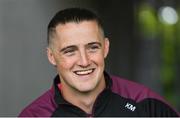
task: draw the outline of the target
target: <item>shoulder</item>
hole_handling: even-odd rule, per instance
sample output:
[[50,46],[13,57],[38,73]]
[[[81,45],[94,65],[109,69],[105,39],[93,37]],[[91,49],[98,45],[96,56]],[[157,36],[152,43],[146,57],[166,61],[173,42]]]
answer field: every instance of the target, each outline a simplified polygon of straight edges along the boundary
[[113,92],[118,94],[126,98],[129,98],[135,100],[137,102],[142,100],[146,98],[154,98],[165,101],[163,99],[163,98],[156,93],[152,91],[152,90],[145,86],[141,84],[128,80],[126,80],[126,79],[115,76],[111,76],[112,81],[113,83],[112,88],[111,88]]
[[159,100],[151,98],[146,98],[148,99],[145,99],[139,102],[138,104],[144,111],[145,109],[146,116],[151,117],[170,117],[168,116],[174,117],[178,117],[178,113],[173,110],[173,109],[163,102]]
[[54,91],[52,89],[47,91],[39,97],[26,107],[25,107],[19,115],[21,117],[28,117],[43,116],[51,116],[52,112],[55,110],[56,106],[54,99]]
[[179,115],[177,111],[171,107],[171,105],[164,99],[159,95],[153,91],[149,88],[141,84],[128,80],[115,76],[111,76],[112,81],[113,83],[112,88],[111,88],[113,92],[123,97],[134,100],[134,101],[138,102],[147,108],[151,108],[153,107],[147,105],[157,105],[157,109],[158,108],[162,105],[159,104],[163,104],[163,108],[167,108],[168,110],[172,110]]

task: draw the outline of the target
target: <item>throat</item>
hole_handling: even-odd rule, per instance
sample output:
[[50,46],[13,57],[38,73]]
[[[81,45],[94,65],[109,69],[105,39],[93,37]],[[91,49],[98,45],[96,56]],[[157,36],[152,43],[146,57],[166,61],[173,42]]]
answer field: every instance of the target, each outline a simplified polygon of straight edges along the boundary
[[105,79],[103,78],[92,91],[85,92],[81,92],[76,89],[71,89],[73,88],[69,86],[69,85],[62,81],[62,87],[61,91],[62,95],[63,96],[65,100],[78,107],[84,111],[88,114],[92,114],[93,107],[96,100],[99,94],[104,90],[106,85],[105,84]]
[[[78,106],[83,110],[84,110],[86,113],[91,114],[92,113],[93,105],[94,105],[96,99],[96,97],[95,98],[92,98],[92,96],[89,97],[86,96],[86,98],[84,98],[78,101],[77,105],[78,104]],[[91,98],[90,98],[91,97]]]

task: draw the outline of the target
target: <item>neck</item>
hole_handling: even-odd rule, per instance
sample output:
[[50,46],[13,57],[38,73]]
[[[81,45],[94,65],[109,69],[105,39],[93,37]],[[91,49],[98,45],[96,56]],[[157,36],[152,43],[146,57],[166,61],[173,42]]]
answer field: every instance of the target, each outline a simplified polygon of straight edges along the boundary
[[104,77],[94,90],[87,92],[82,92],[75,90],[71,88],[69,90],[69,87],[65,86],[62,85],[62,89],[61,91],[64,98],[66,100],[72,104],[80,108],[85,111],[85,112],[89,114],[92,113],[93,106],[96,99],[99,94],[104,90],[105,86],[105,80]]

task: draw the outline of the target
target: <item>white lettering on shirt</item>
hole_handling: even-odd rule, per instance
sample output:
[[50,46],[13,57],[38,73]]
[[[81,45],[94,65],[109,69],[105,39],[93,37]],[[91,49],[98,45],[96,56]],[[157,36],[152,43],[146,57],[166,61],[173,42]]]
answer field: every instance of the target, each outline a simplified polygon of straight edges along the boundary
[[126,102],[125,108],[130,109],[128,110],[134,111],[136,108],[136,106],[131,105],[133,104],[127,103]]

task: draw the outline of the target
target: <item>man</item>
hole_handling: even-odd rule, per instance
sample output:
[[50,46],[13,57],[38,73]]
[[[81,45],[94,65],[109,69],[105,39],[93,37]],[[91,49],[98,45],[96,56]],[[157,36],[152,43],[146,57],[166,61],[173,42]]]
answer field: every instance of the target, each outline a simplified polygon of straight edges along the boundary
[[117,77],[111,76],[106,72],[104,70],[105,65],[104,62],[109,50],[109,40],[104,35],[103,27],[101,21],[95,14],[88,10],[79,8],[69,8],[59,12],[53,17],[48,26],[48,40],[47,55],[50,63],[56,67],[58,74],[55,78],[53,87],[40,97],[32,103],[21,112],[20,116],[67,116],[88,116],[92,117],[101,116],[179,116],[170,106],[165,103],[163,99],[151,91],[147,88],[143,86]]

